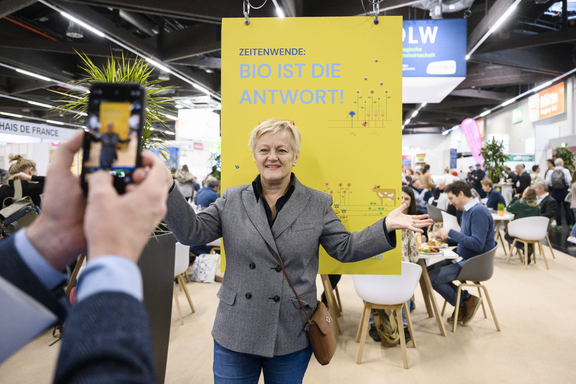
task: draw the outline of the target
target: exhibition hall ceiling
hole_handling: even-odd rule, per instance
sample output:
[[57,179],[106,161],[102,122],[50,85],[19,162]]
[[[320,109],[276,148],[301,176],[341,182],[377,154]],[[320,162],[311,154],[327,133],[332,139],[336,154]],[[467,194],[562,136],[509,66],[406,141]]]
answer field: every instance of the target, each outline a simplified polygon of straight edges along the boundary
[[[0,112],[73,123],[72,114],[54,112],[28,101],[58,106],[59,94],[53,90],[67,91],[66,84],[81,78],[80,60],[76,52],[84,52],[99,66],[112,54],[117,56],[122,50],[134,59],[135,52],[152,57],[170,67],[170,75],[155,69],[154,76],[176,87],[168,96],[175,98],[180,106],[218,109],[221,85],[221,19],[227,17],[243,17],[243,0],[92,0],[37,1],[31,0],[2,0],[0,6]],[[571,1],[562,2],[539,0],[428,0],[421,2],[410,0],[384,0],[379,3],[380,15],[400,15],[406,20],[441,18],[448,19],[467,18],[467,52],[477,45],[511,5],[518,1],[516,9],[469,57],[465,79],[439,103],[427,103],[405,127],[403,134],[424,133],[440,133],[461,123],[463,119],[475,116],[537,86],[569,71],[576,67],[576,9]],[[250,17],[278,17],[278,7],[288,17],[358,16],[373,11],[372,0],[268,0],[261,9],[250,9]],[[65,17],[63,12],[105,33],[109,38],[101,37]],[[403,104],[403,114],[406,121],[421,104]],[[42,75],[46,79],[34,78],[15,69]],[[260,6],[265,0],[251,0],[252,6]]]

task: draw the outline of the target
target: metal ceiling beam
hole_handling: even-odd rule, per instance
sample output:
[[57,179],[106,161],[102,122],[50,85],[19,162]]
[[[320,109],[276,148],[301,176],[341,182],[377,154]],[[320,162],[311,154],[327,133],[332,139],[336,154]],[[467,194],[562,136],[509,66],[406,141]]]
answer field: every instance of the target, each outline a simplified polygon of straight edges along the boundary
[[15,85],[10,87],[10,95],[16,95],[40,89],[54,85],[55,84],[51,82],[38,79],[30,78],[23,79],[19,79]]
[[[360,1],[338,0],[327,1],[325,0],[305,0],[303,7],[305,16],[342,16],[363,15],[365,12]],[[380,4],[380,9],[383,10],[399,8],[409,6],[421,2],[421,0],[387,0]],[[369,1],[365,1],[364,4],[367,12],[372,12],[372,6]]]
[[449,100],[443,99],[442,103],[436,104],[429,103],[425,108],[426,111],[440,111],[448,109],[452,109],[483,106],[491,103],[485,99],[468,99],[462,100],[464,99]]
[[568,43],[576,41],[576,30],[567,30],[569,31],[550,32],[514,38],[497,42],[483,44],[476,52],[476,54],[480,54],[499,51],[523,48],[528,48],[551,45],[555,44]]
[[56,41],[52,41],[47,39],[33,38],[33,39],[16,36],[8,36],[0,35],[0,47],[31,51],[38,51],[62,53],[76,55],[76,51],[85,53],[89,56],[108,57],[111,53],[111,45],[107,47],[102,45],[75,43],[71,44],[66,42]]
[[499,65],[517,68],[527,71],[555,76],[560,75],[574,68],[574,64],[571,61],[564,47],[535,47],[528,49],[518,49],[511,51],[502,51],[477,55],[473,55],[469,62],[483,63]]
[[[467,42],[467,52],[471,50],[481,39],[502,15],[514,2],[516,0],[496,0],[496,1],[489,10],[487,15],[483,18],[469,35]],[[507,19],[508,22],[515,17],[513,15]]]
[[73,80],[73,75],[77,72],[76,59],[71,60],[68,55],[58,54],[49,54],[37,51],[28,51],[20,49],[0,47],[0,61],[18,68],[36,73],[57,80],[65,82]]
[[[110,7],[138,12],[151,13],[163,16],[193,20],[201,21],[211,23],[220,24],[223,17],[243,17],[242,8],[242,1],[234,0],[216,0],[200,1],[178,0],[148,0],[144,1],[140,0],[61,0],[70,3],[77,3],[94,6]],[[261,17],[275,17],[275,11],[271,2],[260,10],[250,10],[250,16]]]
[[466,79],[458,85],[457,89],[480,88],[500,87],[505,86],[523,84],[532,84],[549,80],[551,76],[522,71],[517,68],[508,67],[496,65],[475,65],[469,67]]
[[0,19],[28,6],[37,2],[37,0],[4,0],[0,2]]
[[460,90],[455,90],[450,93],[449,96],[465,97],[472,98],[488,99],[490,100],[505,101],[510,99],[516,95],[512,93],[508,93],[489,91],[478,89],[462,89]]
[[189,57],[221,50],[221,26],[213,24],[200,24],[177,31],[169,33],[163,35],[161,45],[158,44],[160,52],[159,55],[160,59],[166,62],[183,59]]
[[181,65],[196,66],[206,68],[216,69],[221,70],[221,58],[216,58],[204,56],[204,57],[197,56],[195,57],[191,57],[184,59],[176,61],[171,62],[172,65]]

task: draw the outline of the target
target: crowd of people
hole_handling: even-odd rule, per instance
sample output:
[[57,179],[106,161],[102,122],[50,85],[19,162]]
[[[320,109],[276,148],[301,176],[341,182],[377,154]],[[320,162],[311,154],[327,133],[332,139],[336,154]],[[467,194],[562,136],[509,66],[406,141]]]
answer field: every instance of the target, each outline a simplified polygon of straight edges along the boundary
[[[87,198],[70,169],[74,154],[82,144],[82,133],[61,145],[46,177],[38,176],[35,163],[20,156],[10,156],[12,164],[0,189],[0,197],[5,205],[14,195],[14,181],[21,179],[24,193],[44,209],[31,226],[0,242],[0,276],[53,312],[57,321],[67,323],[56,371],[56,381],[114,382],[125,379],[137,382],[155,382],[148,322],[142,303],[142,280],[136,264],[150,234],[162,219],[181,243],[199,247],[222,237],[228,255],[226,275],[218,294],[219,302],[212,335],[214,339],[214,382],[223,384],[231,379],[264,377],[265,381],[302,383],[312,352],[304,327],[303,309],[310,317],[316,309],[316,284],[319,244],[334,258],[342,262],[361,261],[397,247],[395,231],[400,231],[402,261],[418,263],[419,245],[427,240],[425,230],[432,222],[426,214],[428,204],[456,213],[460,230],[441,228],[434,234],[436,239],[456,246],[457,258],[434,263],[427,267],[432,287],[458,311],[457,319],[454,312],[447,322],[470,323],[482,302],[482,298],[463,290],[459,302],[454,281],[468,260],[495,248],[495,224],[490,211],[505,205],[505,200],[478,163],[463,181],[447,167],[441,180],[434,181],[427,164],[419,172],[403,168],[402,204],[382,219],[358,232],[349,233],[334,213],[331,196],[302,185],[293,172],[299,160],[301,135],[294,122],[272,119],[262,122],[252,131],[249,143],[259,174],[251,183],[229,188],[219,197],[220,181],[208,176],[201,187],[186,165],[171,173],[161,160],[149,153],[142,154],[142,167],[134,172],[134,182],[124,195],[118,195],[108,174],[99,172],[92,175]],[[517,219],[534,216],[544,216],[561,223],[563,211],[569,224],[573,222],[572,212],[576,212],[576,174],[571,174],[557,158],[541,178],[536,166],[529,175],[521,163],[505,175],[513,185],[513,197],[506,209]],[[78,286],[77,302],[72,310],[66,303],[61,289],[66,278],[63,272],[83,251],[88,254],[88,262]],[[299,306],[294,304],[292,292],[286,290],[286,275],[301,299]],[[533,249],[522,250],[530,261]],[[576,243],[576,233],[573,229],[570,241]],[[399,325],[407,340],[411,335]],[[380,333],[369,332],[375,340]],[[377,313],[380,320],[389,314]],[[407,309],[415,308],[410,300]]]

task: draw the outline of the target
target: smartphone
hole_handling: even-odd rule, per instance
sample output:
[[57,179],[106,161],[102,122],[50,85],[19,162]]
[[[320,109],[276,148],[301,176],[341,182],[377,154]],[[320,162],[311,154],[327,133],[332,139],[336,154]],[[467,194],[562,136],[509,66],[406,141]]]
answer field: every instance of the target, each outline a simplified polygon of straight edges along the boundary
[[126,185],[133,182],[132,175],[135,169],[140,166],[141,161],[142,137],[144,122],[144,113],[146,106],[146,93],[142,85],[129,83],[96,83],[91,87],[88,102],[86,122],[87,131],[84,136],[81,178],[81,185],[86,195],[88,190],[88,181],[92,173],[101,170],[109,172],[113,177],[113,184],[116,190],[122,195],[125,191]]

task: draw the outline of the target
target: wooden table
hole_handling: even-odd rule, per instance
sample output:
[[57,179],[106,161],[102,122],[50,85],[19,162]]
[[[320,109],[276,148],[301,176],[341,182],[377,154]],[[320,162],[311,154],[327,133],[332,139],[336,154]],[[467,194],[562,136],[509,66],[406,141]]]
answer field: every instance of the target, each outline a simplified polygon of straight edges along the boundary
[[[504,251],[505,255],[507,255],[507,253],[506,249],[504,245],[504,240],[500,232],[500,222],[504,221],[504,230],[507,234],[507,225],[509,221],[513,220],[514,216],[514,215],[510,213],[505,211],[504,215],[502,216],[498,215],[498,213],[491,213],[493,219],[495,223],[495,227],[496,237],[502,247]],[[497,226],[496,228],[496,224],[497,222]]]
[[434,291],[432,287],[425,260],[428,259],[455,259],[459,257],[455,252],[449,249],[443,249],[443,254],[420,254],[418,263],[422,268],[422,274],[420,280],[420,284],[426,307],[429,317],[435,316],[437,321],[440,332],[442,336],[446,336],[446,332],[434,293]]

